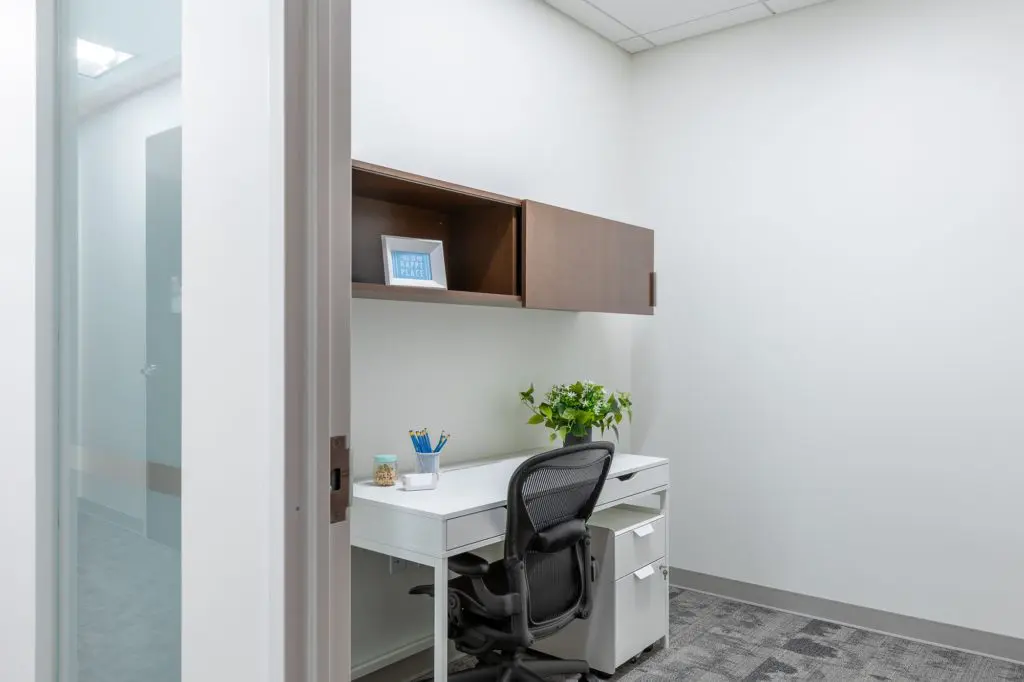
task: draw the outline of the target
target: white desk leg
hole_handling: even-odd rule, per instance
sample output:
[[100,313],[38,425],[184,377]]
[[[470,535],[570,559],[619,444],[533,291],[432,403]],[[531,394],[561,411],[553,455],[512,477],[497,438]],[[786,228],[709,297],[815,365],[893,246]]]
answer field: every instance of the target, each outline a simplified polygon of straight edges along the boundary
[[434,682],[448,682],[448,602],[447,595],[448,573],[448,562],[446,558],[436,560],[434,567]]
[[[665,531],[666,535],[665,546],[666,553],[665,560],[665,565],[670,568],[670,510],[669,506],[670,500],[670,491],[667,489],[660,494],[661,500],[661,511],[665,519]],[[670,615],[671,608],[668,599],[666,599],[665,626],[665,634],[662,640],[663,647],[667,649],[670,643],[670,624],[671,620]],[[671,595],[671,589],[670,580],[666,580],[665,590]]]

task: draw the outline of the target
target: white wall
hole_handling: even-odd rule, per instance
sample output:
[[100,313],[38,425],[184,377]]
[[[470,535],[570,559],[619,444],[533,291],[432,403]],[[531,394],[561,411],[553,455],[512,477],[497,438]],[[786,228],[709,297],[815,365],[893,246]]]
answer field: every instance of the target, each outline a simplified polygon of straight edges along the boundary
[[[537,0],[445,0],[428,4],[415,0],[354,0],[353,5],[353,157],[470,186],[626,220],[629,208],[619,172],[628,106],[629,56]],[[355,300],[352,318],[352,436],[355,476],[367,475],[375,452],[410,453],[407,429],[424,425],[453,432],[448,462],[547,444],[545,431],[525,424],[528,414],[517,402],[517,392],[533,382],[543,390],[555,382],[592,378],[624,391],[630,388],[631,320],[626,317]],[[387,576],[386,560],[353,552],[353,610],[364,616],[353,634],[353,658],[356,666],[430,633],[430,600],[405,596],[408,584],[429,581],[429,573],[412,570],[393,579]],[[409,329],[430,330],[422,335],[410,335]]]
[[1024,194],[1019,186],[1024,157],[1023,5],[1015,0],[841,0],[641,55],[634,62],[633,120],[638,218],[658,230],[659,316],[637,331],[634,386],[639,404],[659,404],[654,420],[634,429],[637,450],[673,454],[673,566],[1017,637],[1024,636],[1019,604],[1024,603],[1024,543],[1020,543],[1024,471],[1024,268]]
[[181,79],[175,79],[146,90],[78,122],[79,194],[79,380],[81,496],[142,521],[146,515],[146,380],[139,370],[146,365],[146,140],[150,136],[181,125]]
[[[44,614],[37,614],[37,590],[43,588],[52,568],[37,560],[37,524],[47,517],[40,516],[38,492],[43,482],[37,475],[37,419],[46,416],[37,410],[37,363],[45,362],[45,348],[37,336],[37,259],[41,254],[37,249],[37,152],[36,1],[30,0],[7,1],[3,5],[0,27],[0,59],[9,64],[0,83],[0,209],[0,317],[4,322],[4,331],[0,338],[0,414],[4,436],[3,473],[0,477],[0,542],[4,556],[0,566],[0,679],[24,681],[42,680],[43,668],[37,669],[37,624],[48,623]],[[44,287],[38,294],[46,297],[49,293]]]
[[[534,199],[619,219],[629,218],[627,198],[620,185],[621,139],[627,118],[628,56],[538,0],[455,0],[426,4],[413,0],[356,0],[353,5],[353,158],[509,195]],[[454,433],[448,454],[457,459],[531,447],[548,442],[542,429],[525,426],[527,412],[517,404],[517,393],[533,381],[542,389],[556,382],[591,377],[619,390],[628,390],[630,323],[627,317],[409,304],[356,299],[353,309],[353,444],[356,474],[368,472],[374,452],[409,452],[407,429],[425,425]],[[415,322],[431,332],[424,339],[407,333]],[[397,390],[396,380],[424,390]]]

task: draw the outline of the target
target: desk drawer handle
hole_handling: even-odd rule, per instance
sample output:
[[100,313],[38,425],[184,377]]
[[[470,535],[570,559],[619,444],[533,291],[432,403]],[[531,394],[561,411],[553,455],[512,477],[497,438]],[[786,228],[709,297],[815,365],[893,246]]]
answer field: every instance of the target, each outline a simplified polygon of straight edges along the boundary
[[623,482],[628,481],[633,478],[636,474],[636,472],[632,472],[634,473],[625,474],[617,477],[614,479]]
[[644,580],[648,578],[654,574],[655,570],[652,565],[648,565],[634,572],[634,576],[639,580]]
[[636,536],[642,538],[647,536],[653,533],[654,529],[652,524],[647,524],[635,529],[634,532]]

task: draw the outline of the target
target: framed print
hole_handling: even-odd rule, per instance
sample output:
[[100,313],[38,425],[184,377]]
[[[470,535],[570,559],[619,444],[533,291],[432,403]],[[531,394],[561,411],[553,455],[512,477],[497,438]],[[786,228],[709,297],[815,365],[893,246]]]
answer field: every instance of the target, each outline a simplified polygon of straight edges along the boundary
[[441,289],[447,289],[447,283],[442,241],[437,240],[421,239],[382,235],[382,247],[384,260],[385,284],[392,286],[406,286]]

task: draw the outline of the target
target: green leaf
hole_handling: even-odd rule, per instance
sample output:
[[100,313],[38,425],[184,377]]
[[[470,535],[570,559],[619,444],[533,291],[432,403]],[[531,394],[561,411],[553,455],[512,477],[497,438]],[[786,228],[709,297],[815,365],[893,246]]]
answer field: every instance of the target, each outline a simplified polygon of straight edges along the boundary
[[549,436],[549,440],[551,441],[555,441],[557,437],[556,432],[552,432]]
[[565,408],[561,413],[561,417],[567,421],[573,421],[575,418],[578,411],[573,408]]
[[623,417],[621,413],[618,413],[614,415],[615,424],[619,424],[622,421]]
[[541,424],[544,420],[544,417],[539,414],[535,414],[530,417],[527,423],[531,425]]
[[619,431],[617,426],[613,425],[611,428],[615,434],[616,440],[617,442],[619,439]]
[[551,406],[546,403],[542,403],[539,407],[539,412],[548,418],[552,418],[553,412]]

